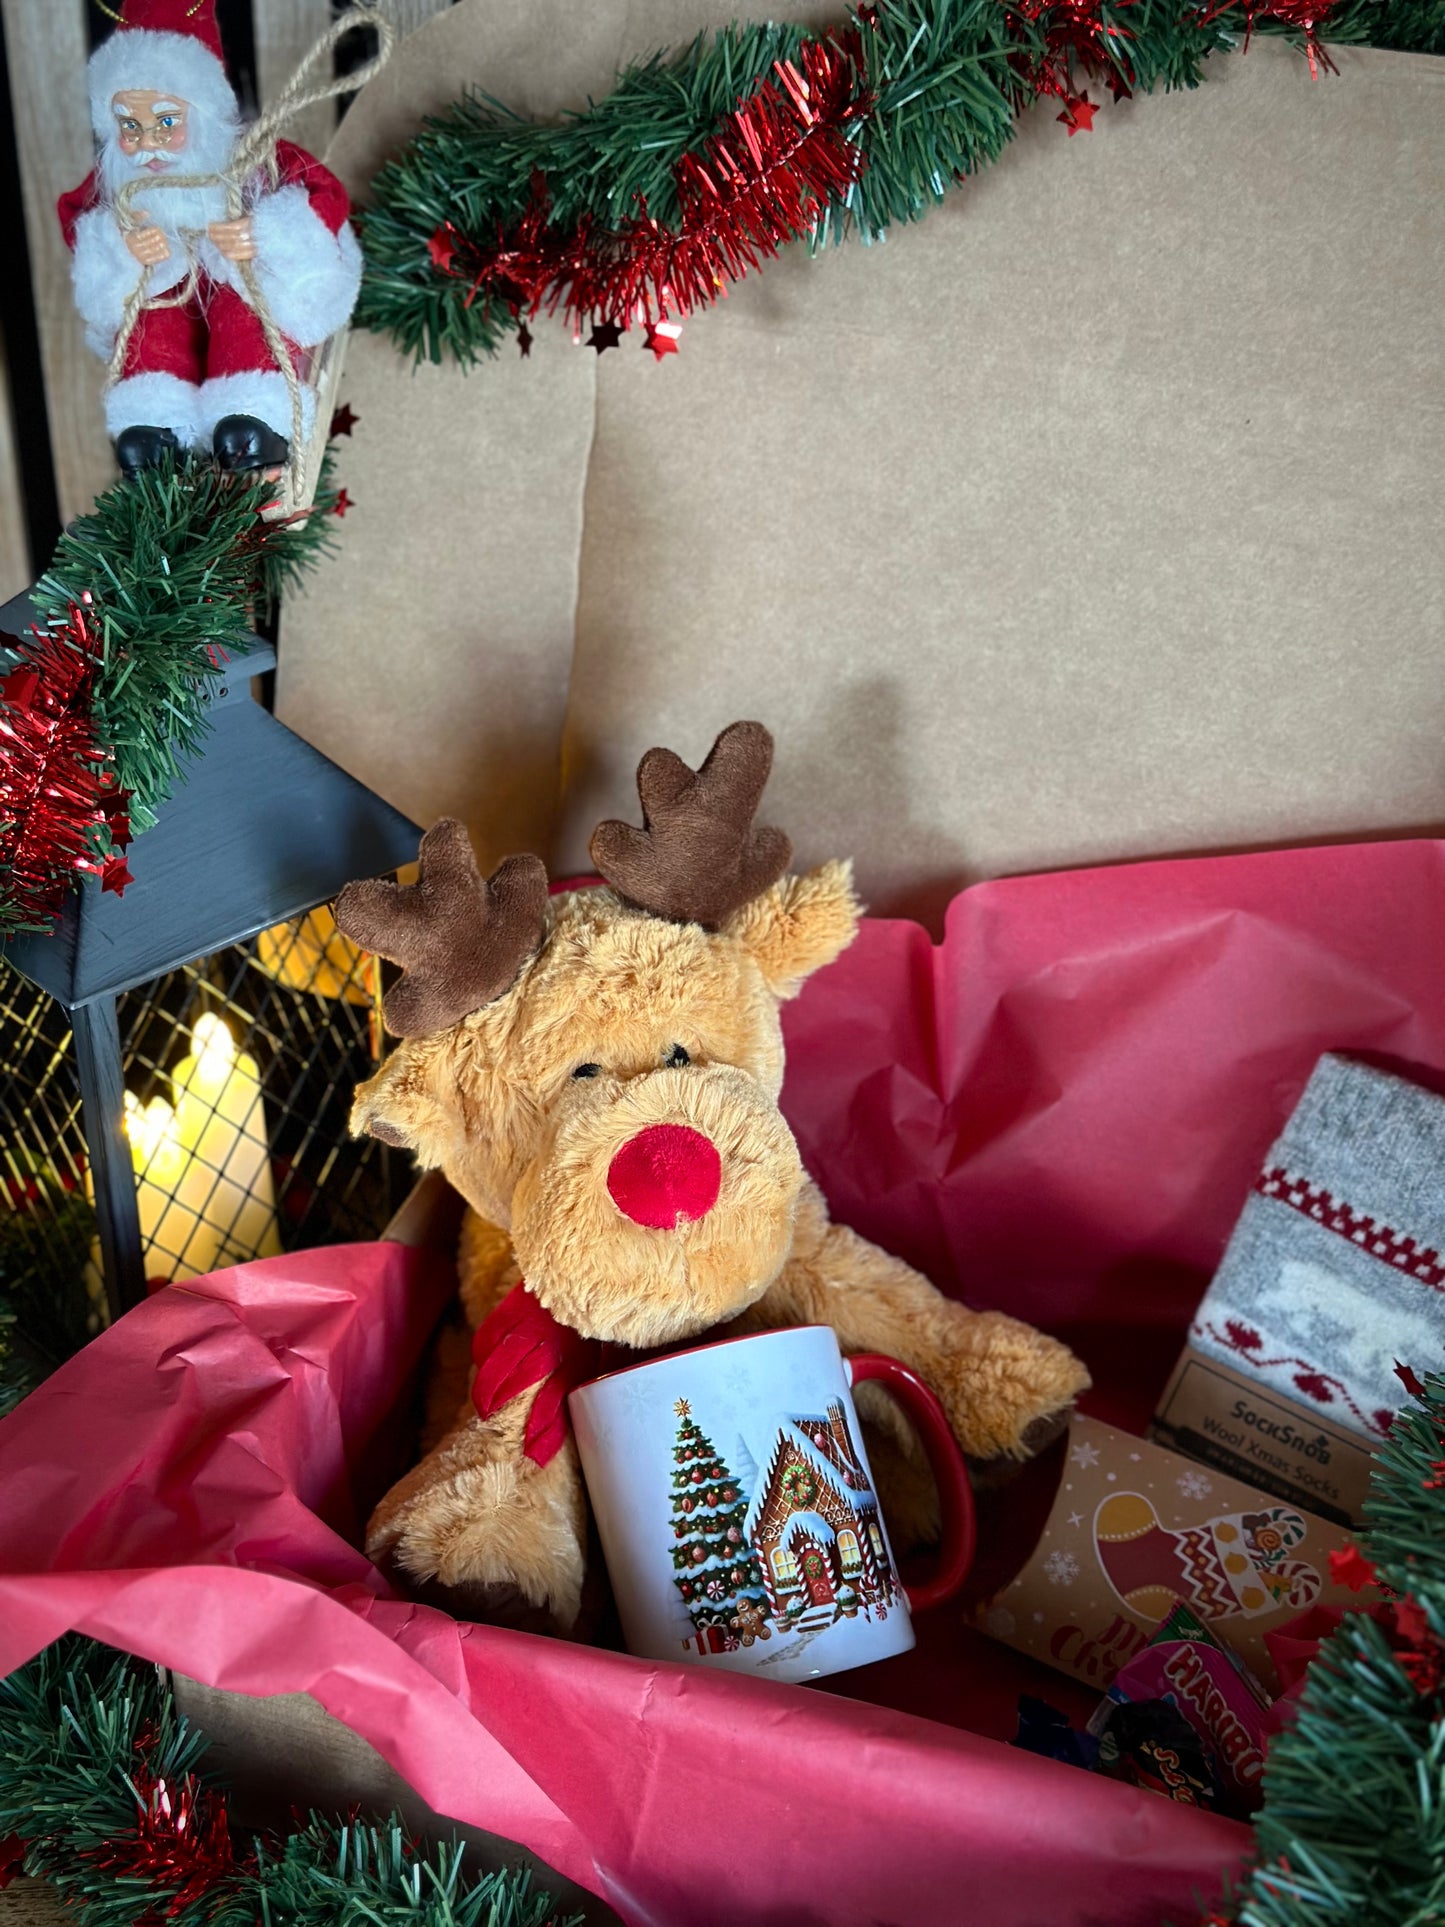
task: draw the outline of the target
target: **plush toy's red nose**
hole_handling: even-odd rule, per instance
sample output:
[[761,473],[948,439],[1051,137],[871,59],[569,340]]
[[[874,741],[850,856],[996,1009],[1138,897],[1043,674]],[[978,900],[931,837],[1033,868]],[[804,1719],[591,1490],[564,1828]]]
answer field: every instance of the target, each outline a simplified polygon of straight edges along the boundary
[[623,1145],[616,1153],[608,1170],[608,1190],[620,1210],[635,1222],[648,1227],[675,1229],[679,1224],[703,1218],[715,1204],[721,1184],[721,1160],[717,1149],[707,1137],[686,1126],[666,1124],[648,1127]]

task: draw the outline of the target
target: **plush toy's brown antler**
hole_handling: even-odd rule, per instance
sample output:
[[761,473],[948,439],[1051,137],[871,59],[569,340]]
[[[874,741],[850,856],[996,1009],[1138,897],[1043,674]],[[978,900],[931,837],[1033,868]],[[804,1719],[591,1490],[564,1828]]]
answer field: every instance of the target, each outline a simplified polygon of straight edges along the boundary
[[616,820],[599,824],[591,842],[591,857],[599,872],[626,900],[662,918],[714,928],[777,880],[791,862],[791,842],[781,830],[751,826],[772,766],[773,739],[763,724],[742,721],[725,728],[697,773],[669,749],[651,749],[641,760],[636,778],[645,821],[641,830]]
[[488,879],[481,878],[465,827],[455,819],[442,819],[421,839],[418,883],[405,887],[387,879],[351,883],[342,892],[335,905],[335,924],[355,943],[404,966],[403,978],[386,995],[383,1014],[387,1030],[399,1037],[423,1036],[449,1028],[508,989],[544,934],[548,890],[545,866],[538,856],[508,857]]

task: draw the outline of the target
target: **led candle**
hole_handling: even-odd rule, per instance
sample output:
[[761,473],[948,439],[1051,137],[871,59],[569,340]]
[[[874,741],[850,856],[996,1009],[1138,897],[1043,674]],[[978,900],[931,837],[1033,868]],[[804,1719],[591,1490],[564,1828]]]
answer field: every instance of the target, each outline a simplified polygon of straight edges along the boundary
[[178,1138],[174,1108],[163,1098],[155,1097],[145,1107],[129,1090],[125,1094],[125,1127],[137,1180],[137,1200],[147,1277],[172,1277],[191,1230],[192,1214],[182,1199],[186,1159]]
[[226,1265],[281,1252],[258,1066],[254,1058],[238,1050],[225,1021],[208,1013],[198,1020],[192,1032],[192,1051],[175,1070],[175,1139],[183,1160],[176,1200],[186,1217],[175,1238],[157,1242],[152,1276],[162,1271],[176,1281],[199,1276]]

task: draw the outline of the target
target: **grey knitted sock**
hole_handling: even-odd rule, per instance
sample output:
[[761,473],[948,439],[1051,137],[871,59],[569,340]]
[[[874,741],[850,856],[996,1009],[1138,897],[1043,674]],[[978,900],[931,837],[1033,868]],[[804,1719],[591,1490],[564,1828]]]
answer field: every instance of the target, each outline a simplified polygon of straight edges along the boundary
[[1194,1346],[1373,1441],[1381,1439],[1404,1394],[1393,1367],[1398,1359],[1421,1373],[1445,1368],[1445,1104],[1423,1088],[1332,1054],[1322,1057],[1283,1134],[1273,1146],[1190,1333]]

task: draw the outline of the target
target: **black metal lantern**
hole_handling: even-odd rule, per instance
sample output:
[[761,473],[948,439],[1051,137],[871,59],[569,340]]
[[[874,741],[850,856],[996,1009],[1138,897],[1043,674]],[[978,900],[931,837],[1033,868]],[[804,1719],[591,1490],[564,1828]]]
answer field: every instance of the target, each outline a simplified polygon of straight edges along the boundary
[[[414,860],[419,832],[406,818],[279,723],[251,696],[251,678],[274,666],[274,652],[260,643],[232,658],[213,696],[212,729],[185,782],[128,854],[134,880],[121,897],[103,893],[92,876],[72,895],[54,934],[15,936],[0,951],[0,1168],[0,1269],[56,1272],[50,1289],[73,1293],[87,1271],[111,1318],[143,1298],[149,1277],[182,1280],[253,1256],[379,1232],[410,1183],[404,1160],[373,1138],[353,1143],[345,1130],[351,1090],[381,1055],[377,968],[335,932],[324,906],[350,878],[380,874]],[[0,609],[0,630],[22,633],[35,618],[24,596]]]

